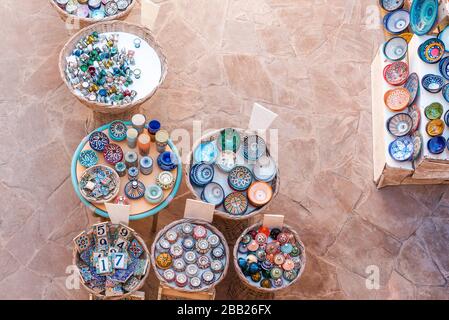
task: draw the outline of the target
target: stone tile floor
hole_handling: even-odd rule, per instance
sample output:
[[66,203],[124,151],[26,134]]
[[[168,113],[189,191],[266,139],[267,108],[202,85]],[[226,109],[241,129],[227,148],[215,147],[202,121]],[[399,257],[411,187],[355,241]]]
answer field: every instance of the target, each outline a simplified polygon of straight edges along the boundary
[[[272,126],[280,129],[280,168],[282,175],[281,190],[269,212],[286,214],[288,223],[296,227],[307,247],[308,263],[303,277],[291,290],[278,294],[277,298],[306,299],[449,299],[449,192],[445,186],[396,187],[377,191],[372,182],[372,161],[370,87],[370,64],[384,35],[377,24],[376,0],[152,0],[161,8],[152,28],[169,60],[169,77],[152,100],[144,105],[145,113],[161,120],[172,128],[192,128],[192,120],[201,120],[204,129],[247,124],[253,101],[259,101],[281,115]],[[71,95],[60,78],[57,61],[59,52],[71,33],[46,0],[28,1],[2,0],[0,6],[1,40],[0,117],[1,121],[0,190],[3,201],[0,219],[0,298],[37,299],[87,299],[86,291],[65,289],[66,268],[71,262],[71,238],[97,219],[80,204],[70,184],[70,158],[85,131],[86,120],[91,113]],[[177,198],[161,216],[160,225],[181,217],[185,200],[191,196],[184,183]],[[246,298],[235,285],[236,276],[232,271],[217,290],[217,298]],[[367,268],[372,265],[379,267],[379,289],[369,290],[366,285]],[[150,219],[132,224],[151,244]],[[152,273],[145,288],[148,298],[156,298],[157,279]],[[128,20],[139,22],[140,2]]]

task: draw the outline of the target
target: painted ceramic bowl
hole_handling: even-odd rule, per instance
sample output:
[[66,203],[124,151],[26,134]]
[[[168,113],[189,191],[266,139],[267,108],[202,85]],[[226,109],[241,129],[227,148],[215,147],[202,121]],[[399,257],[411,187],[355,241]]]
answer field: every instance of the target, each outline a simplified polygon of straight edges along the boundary
[[250,169],[244,166],[237,166],[229,173],[228,180],[229,186],[236,191],[243,191],[247,190],[253,181],[253,175]]
[[449,49],[449,26],[446,26],[438,35],[438,39],[442,41],[444,43],[446,50],[447,53]]
[[95,165],[85,170],[80,178],[79,185],[80,192],[83,197],[90,202],[99,204],[111,201],[116,197],[119,192],[120,186],[120,178],[116,172],[116,171],[104,165]]
[[96,132],[91,133],[89,137],[89,144],[92,149],[99,152],[102,152],[106,146],[110,143],[110,141],[107,135],[102,132],[98,131],[94,131]]
[[427,144],[428,149],[430,153],[435,154],[441,154],[445,149],[447,145],[447,142],[445,138],[441,136],[437,136],[429,140]]
[[399,137],[405,136],[405,135],[409,134],[413,127],[413,121],[410,115],[406,113],[398,113],[393,116],[387,120],[387,128],[390,133],[394,136]]
[[195,162],[197,163],[204,162],[210,164],[214,163],[216,160],[218,156],[218,151],[217,147],[214,143],[210,142],[204,142],[197,146],[197,147],[194,152],[193,157]]
[[449,57],[444,57],[446,58],[441,59],[439,63],[439,71],[442,76],[447,80],[449,80]]
[[449,84],[447,84],[443,87],[442,91],[443,99],[444,97],[445,101],[449,102]]
[[390,12],[397,10],[402,8],[404,4],[404,0],[379,0],[379,3],[382,8],[387,11]]
[[409,74],[409,69],[407,64],[403,62],[399,61],[398,61],[386,66],[384,70],[384,78],[390,85],[397,86],[402,85],[407,81]]
[[422,150],[423,143],[423,139],[421,134],[417,131],[412,136],[413,143],[414,147],[413,160],[417,160],[420,155]]
[[445,83],[444,78],[438,75],[430,74],[426,74],[422,79],[422,85],[424,89],[431,93],[437,93],[441,91]]
[[98,160],[98,156],[96,152],[92,150],[84,150],[79,154],[79,158],[78,159],[80,163],[83,167],[88,168],[93,166],[97,164],[99,159]]
[[401,111],[405,109],[409,104],[410,98],[410,94],[408,90],[404,88],[398,88],[387,91],[384,96],[384,100],[385,104],[390,110],[395,111]]
[[426,107],[424,111],[426,118],[430,120],[440,119],[444,112],[443,105],[437,102],[435,102]]
[[417,105],[413,105],[408,108],[408,112],[412,119],[413,123],[411,132],[414,132],[418,130],[420,125],[421,117],[421,113],[419,108]]
[[201,199],[205,202],[213,204],[217,207],[223,203],[225,197],[225,193],[223,189],[220,184],[213,182],[208,184],[207,184],[205,188],[203,190],[201,195]]
[[412,138],[408,136],[403,136],[405,137],[400,137],[393,141],[389,146],[389,151],[390,155],[394,160],[399,161],[401,162],[410,160],[413,155],[414,151],[414,147]]
[[449,110],[445,113],[444,117],[444,121],[447,126],[449,126]]
[[433,27],[436,22],[438,14],[438,0],[414,0],[411,6],[410,13],[410,25],[412,30],[416,35],[421,36],[426,34],[431,31]]
[[122,141],[126,139],[127,135],[127,125],[122,121],[117,120],[112,122],[111,122],[108,129],[109,136],[112,140],[117,141]]
[[402,60],[405,56],[407,52],[408,48],[408,44],[406,40],[404,38],[400,37],[393,37],[385,43],[383,50],[384,54],[389,60],[396,61]]
[[405,84],[404,83],[404,88],[405,88],[409,91],[410,95],[410,100],[409,105],[412,105],[416,99],[419,94],[420,89],[419,76],[415,73],[411,73],[413,74],[410,74]]
[[193,184],[199,187],[203,187],[207,185],[208,183],[212,182],[214,175],[214,168],[212,165],[205,163],[199,163],[201,164],[196,164],[191,167],[190,174],[190,179]]
[[387,31],[392,34],[399,34],[403,32],[407,29],[410,24],[410,15],[408,11],[401,9],[400,10],[396,10],[387,14],[384,18],[384,26]]
[[427,63],[432,64],[436,63],[441,60],[445,52],[445,47],[443,42],[436,38],[432,38],[427,40],[420,45],[418,49],[418,55],[423,61]]
[[123,160],[123,158],[124,154],[122,149],[119,145],[111,143],[106,146],[105,147],[103,151],[103,155],[106,162],[112,165],[114,165],[119,162]]
[[445,125],[444,121],[440,119],[434,119],[436,120],[429,121],[426,126],[426,131],[429,136],[434,137],[442,135],[444,131]]

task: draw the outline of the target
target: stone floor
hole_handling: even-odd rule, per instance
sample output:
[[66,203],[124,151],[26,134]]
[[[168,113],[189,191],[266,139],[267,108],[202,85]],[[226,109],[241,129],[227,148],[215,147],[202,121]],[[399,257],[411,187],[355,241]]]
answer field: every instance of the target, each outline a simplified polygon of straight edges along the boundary
[[[272,127],[280,129],[280,152],[281,190],[269,211],[286,215],[287,222],[296,228],[307,248],[308,262],[303,277],[292,289],[276,296],[281,299],[449,299],[449,192],[442,186],[420,186],[388,188],[377,192],[372,182],[372,162],[370,84],[370,64],[384,35],[377,25],[376,0],[153,0],[160,10],[151,27],[169,59],[169,72],[165,84],[144,107],[146,114],[159,119],[173,128],[192,128],[192,120],[201,120],[204,128],[243,126],[248,122],[252,104],[258,101],[280,114]],[[66,267],[71,264],[71,238],[98,219],[85,209],[74,193],[70,180],[70,162],[72,154],[85,132],[86,121],[91,113],[71,95],[61,79],[58,68],[58,54],[71,33],[46,0],[27,1],[3,0],[0,5],[1,40],[0,117],[1,121],[0,190],[3,200],[0,222],[0,299],[87,299],[86,291],[65,289]],[[183,182],[177,198],[161,215],[160,226],[181,217],[185,200],[191,196]],[[236,275],[232,271],[217,290],[217,298],[245,298],[235,286]],[[370,290],[365,283],[372,265],[379,267],[379,288]],[[132,224],[151,244],[150,219]],[[148,298],[156,298],[157,281],[152,271],[145,289]],[[127,20],[139,22],[141,1]]]

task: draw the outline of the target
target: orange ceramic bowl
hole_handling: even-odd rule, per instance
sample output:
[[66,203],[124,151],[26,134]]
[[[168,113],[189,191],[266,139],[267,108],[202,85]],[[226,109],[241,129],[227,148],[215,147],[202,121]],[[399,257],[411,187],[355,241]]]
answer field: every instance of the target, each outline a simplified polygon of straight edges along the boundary
[[440,119],[435,119],[437,120],[433,120],[427,123],[426,130],[427,134],[432,137],[434,137],[442,135],[444,131],[445,125],[444,121]]
[[410,93],[406,88],[397,88],[387,91],[384,96],[384,101],[386,106],[391,110],[395,112],[401,111],[407,108],[411,98]]

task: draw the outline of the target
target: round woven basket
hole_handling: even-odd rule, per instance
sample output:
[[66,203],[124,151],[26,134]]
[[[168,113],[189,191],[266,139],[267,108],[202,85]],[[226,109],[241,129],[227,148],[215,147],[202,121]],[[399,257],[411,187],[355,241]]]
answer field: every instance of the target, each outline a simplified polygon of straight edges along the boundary
[[[141,26],[120,21],[110,21],[106,22],[99,22],[81,30],[69,39],[68,41],[62,49],[59,56],[59,66],[60,76],[71,92],[79,101],[97,113],[119,114],[135,109],[146,101],[151,98],[164,81],[166,77],[168,69],[167,60],[161,48],[148,28]],[[120,105],[116,106],[108,104],[90,101],[76,94],[71,84],[67,80],[65,71],[67,63],[66,59],[70,54],[78,41],[82,38],[88,35],[95,31],[99,33],[114,32],[123,32],[132,34],[139,37],[147,42],[156,52],[161,62],[161,76],[158,85],[149,93],[145,96],[128,104]]]
[[84,198],[90,202],[98,204],[102,204],[108,202],[109,202],[115,198],[118,194],[120,190],[120,178],[116,171],[114,169],[104,165],[96,165],[86,169],[83,173],[82,177],[86,174],[92,170],[96,168],[103,168],[111,171],[115,184],[116,182],[116,187],[112,195],[109,199],[105,200],[96,200],[96,199],[92,197],[92,198],[88,197],[81,187],[79,187],[79,190],[81,194]]
[[[123,299],[131,295],[137,291],[142,288],[150,272],[149,266],[145,275],[140,279],[140,283],[136,286],[134,290],[127,293],[123,295],[117,296],[107,296],[103,294],[99,294],[87,286],[82,279],[81,275],[79,275],[83,286],[88,292],[95,296],[103,300],[118,300]],[[138,240],[138,241],[142,246],[144,250],[145,258],[151,260],[149,252],[144,240],[135,232],[133,234],[134,238]],[[72,253],[72,264],[77,266],[80,258],[79,253],[74,246]],[[93,232],[92,228],[86,233],[91,236]],[[114,229],[118,225],[112,225]]]
[[[273,186],[273,195],[271,200],[265,205],[252,211],[251,213],[240,216],[233,216],[223,211],[219,210],[215,210],[214,214],[224,219],[231,220],[245,220],[255,216],[263,212],[268,209],[271,204],[278,193],[280,188],[280,177],[279,166],[277,166],[277,173],[275,178],[272,182]],[[185,179],[187,187],[197,200],[202,201],[200,195],[198,195],[190,181],[190,174],[191,165],[193,161],[193,152],[202,142],[215,140],[222,130],[225,130],[226,128],[221,129],[217,130],[203,136],[194,144],[192,149],[188,156],[188,162],[185,167]],[[243,132],[250,133],[250,131],[235,129],[241,133]],[[269,156],[269,151],[267,147],[267,153]]]
[[115,20],[124,20],[130,13],[135,6],[136,0],[133,0],[127,8],[123,11],[121,11],[117,14],[113,16],[109,16],[104,18],[100,20],[91,18],[82,18],[68,13],[64,10],[58,6],[54,0],[49,0],[50,3],[59,15],[62,20],[67,23],[68,22],[74,25],[79,25],[80,29],[99,22],[103,22]]
[[[179,291],[187,292],[191,293],[196,292],[200,292],[209,291],[221,282],[226,276],[228,271],[229,263],[229,247],[226,240],[220,231],[216,228],[210,224],[202,220],[196,219],[182,219],[173,222],[166,226],[161,230],[159,232],[154,239],[155,239],[151,247],[151,263],[156,275],[160,282],[169,287]],[[188,286],[184,287],[174,287],[170,284],[159,274],[155,256],[156,250],[156,244],[161,237],[169,230],[175,226],[184,223],[190,223],[194,224],[201,225],[215,233],[220,239],[223,244],[225,250],[226,258],[226,263],[221,277],[215,282],[210,285],[207,285],[199,289],[195,290],[188,288]]]
[[306,263],[306,254],[304,245],[301,241],[296,231],[289,226],[285,224],[282,227],[287,229],[294,235],[296,240],[301,246],[303,250],[302,257],[301,261],[302,261],[301,267],[296,278],[285,286],[277,288],[267,288],[257,287],[251,284],[248,280],[243,274],[238,264],[238,248],[243,236],[252,230],[261,227],[263,223],[258,223],[253,225],[246,229],[235,243],[233,252],[234,256],[234,267],[239,279],[249,288],[254,291],[262,293],[273,293],[287,288],[294,284],[297,280],[298,281],[304,271]]

